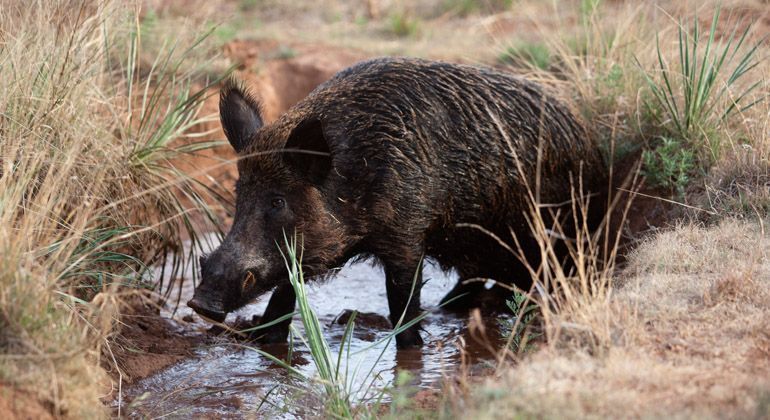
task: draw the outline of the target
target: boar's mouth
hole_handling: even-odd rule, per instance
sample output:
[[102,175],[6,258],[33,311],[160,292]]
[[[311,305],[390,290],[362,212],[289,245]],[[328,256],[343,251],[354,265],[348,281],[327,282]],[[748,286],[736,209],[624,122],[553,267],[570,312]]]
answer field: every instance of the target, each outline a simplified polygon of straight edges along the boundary
[[214,307],[206,300],[202,299],[198,296],[195,296],[186,304],[191,308],[199,315],[203,317],[207,318],[215,322],[220,323],[224,321],[226,317],[227,313],[220,308]]

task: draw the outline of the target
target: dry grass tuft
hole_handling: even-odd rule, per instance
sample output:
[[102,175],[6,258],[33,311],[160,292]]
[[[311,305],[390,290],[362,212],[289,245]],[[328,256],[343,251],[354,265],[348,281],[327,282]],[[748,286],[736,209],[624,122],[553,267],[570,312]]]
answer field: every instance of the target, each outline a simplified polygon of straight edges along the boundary
[[[756,223],[727,220],[709,229],[688,225],[650,237],[635,250],[623,275],[623,284],[615,289],[606,306],[597,305],[596,312],[609,318],[611,339],[605,353],[587,353],[588,348],[575,343],[538,352],[502,374],[502,379],[489,381],[474,396],[473,408],[482,418],[526,416],[579,418],[592,417],[735,417],[762,416],[762,402],[770,388],[770,361],[767,357],[770,341],[767,328],[770,323],[770,236]],[[604,326],[587,324],[591,329]]]
[[703,294],[703,301],[706,306],[715,306],[721,303],[738,303],[742,301],[753,301],[755,297],[762,300],[762,291],[758,286],[755,280],[744,273],[739,272],[729,274],[716,280],[709,289]]
[[[175,146],[171,143],[199,122],[200,97],[190,93],[192,73],[181,72],[184,54],[167,46],[150,68],[142,68],[138,60],[141,44],[134,11],[119,2],[58,1],[11,3],[0,6],[0,64],[4,77],[0,78],[0,236],[0,386],[10,386],[36,397],[56,416],[91,418],[108,414],[100,398],[109,396],[113,385],[100,365],[111,361],[110,338],[116,331],[126,289],[154,287],[143,281],[147,266],[165,255],[167,247],[177,245],[183,237],[196,238],[191,215],[202,208],[204,217],[212,216],[203,202],[216,203],[194,180],[176,167],[175,161],[205,145]],[[190,263],[189,256],[178,256],[177,267]]]
[[[732,217],[749,218],[770,214],[770,161],[767,156],[760,156],[760,152],[749,145],[741,147],[714,167],[710,172],[704,184],[703,191],[695,196],[694,200],[699,206],[719,215],[731,215]],[[770,147],[766,146],[762,147],[765,153],[770,153]]]

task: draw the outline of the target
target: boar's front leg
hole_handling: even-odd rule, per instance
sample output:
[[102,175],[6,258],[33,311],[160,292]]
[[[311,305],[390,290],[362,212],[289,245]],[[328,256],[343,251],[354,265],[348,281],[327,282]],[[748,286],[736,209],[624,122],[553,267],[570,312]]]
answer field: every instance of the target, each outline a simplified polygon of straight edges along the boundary
[[[419,260],[415,263],[395,262],[385,262],[386,286],[391,322],[394,329],[400,319],[402,326],[420,315],[420,293],[422,285],[422,266]],[[420,324],[419,322],[395,336],[397,348],[404,348],[421,346],[423,341],[419,333]]]
[[[285,284],[277,287],[272,294],[267,307],[260,321],[259,325],[265,325],[281,317],[294,311],[295,307],[296,297],[294,289],[291,284]],[[264,329],[259,329],[252,332],[259,342],[264,343],[281,343],[287,341],[291,318],[271,326]]]

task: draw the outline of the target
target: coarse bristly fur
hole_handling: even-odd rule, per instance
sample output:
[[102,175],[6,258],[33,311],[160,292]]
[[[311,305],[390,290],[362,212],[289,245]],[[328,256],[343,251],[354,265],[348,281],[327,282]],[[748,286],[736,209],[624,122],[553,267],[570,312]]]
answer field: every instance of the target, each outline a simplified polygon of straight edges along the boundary
[[[573,193],[582,179],[582,193],[600,193],[606,186],[606,169],[598,148],[567,107],[535,83],[490,69],[409,58],[380,58],[357,64],[333,76],[271,125],[263,126],[257,101],[234,82],[223,88],[220,113],[227,137],[240,155],[236,215],[233,227],[221,247],[203,262],[203,283],[196,292],[195,306],[220,317],[266,291],[278,286],[264,317],[291,312],[294,296],[287,288],[285,270],[276,243],[283,243],[283,232],[300,234],[304,243],[303,265],[308,275],[319,275],[359,254],[373,255],[384,267],[392,322],[414,318],[419,312],[420,262],[425,255],[434,258],[444,268],[456,268],[461,279],[488,278],[528,288],[531,278],[521,261],[489,233],[516,249],[511,234],[515,234],[527,260],[536,265],[539,255],[525,217],[533,201],[562,207],[561,214],[568,214]],[[448,296],[452,307],[467,307],[481,291],[482,283],[459,284]],[[400,347],[420,344],[419,325],[396,336]],[[285,324],[271,339],[285,338]],[[257,280],[241,285],[247,273]]]

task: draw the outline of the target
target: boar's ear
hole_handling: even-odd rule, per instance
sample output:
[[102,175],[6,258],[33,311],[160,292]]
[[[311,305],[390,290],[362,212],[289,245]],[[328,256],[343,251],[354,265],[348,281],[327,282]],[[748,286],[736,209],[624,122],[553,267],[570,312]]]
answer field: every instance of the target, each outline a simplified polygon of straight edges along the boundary
[[311,182],[317,184],[322,183],[331,169],[332,161],[326,137],[320,120],[314,118],[302,122],[293,129],[285,145],[284,160],[291,168]]
[[247,89],[233,79],[229,79],[224,85],[220,93],[220,100],[219,104],[221,124],[228,140],[237,153],[241,153],[253,139],[256,134],[263,125],[259,102],[249,93]]

